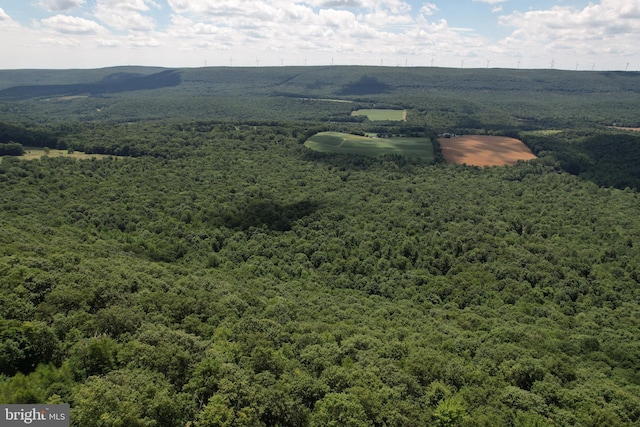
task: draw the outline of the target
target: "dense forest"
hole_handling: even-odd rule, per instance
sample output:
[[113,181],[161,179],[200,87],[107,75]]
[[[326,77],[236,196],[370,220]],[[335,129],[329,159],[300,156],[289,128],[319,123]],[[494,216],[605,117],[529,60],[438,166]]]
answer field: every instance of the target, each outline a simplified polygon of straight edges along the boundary
[[[640,124],[639,74],[509,70],[466,70],[342,67],[182,70],[178,85],[57,98],[0,96],[0,148],[4,150],[0,172],[0,403],[69,403],[73,426],[609,426],[640,425],[640,184],[638,134],[604,126]],[[367,157],[312,152],[302,145],[309,136],[321,130],[374,131],[381,129],[432,136],[444,130],[519,136],[539,158],[507,167],[475,167],[391,156]],[[0,72],[0,89],[119,81],[107,70],[45,72],[45,76]],[[406,123],[346,120],[353,109],[372,105],[408,108]],[[44,158],[27,162],[14,154],[33,145],[111,155],[104,159]],[[139,77],[164,72],[158,69],[125,69]]]

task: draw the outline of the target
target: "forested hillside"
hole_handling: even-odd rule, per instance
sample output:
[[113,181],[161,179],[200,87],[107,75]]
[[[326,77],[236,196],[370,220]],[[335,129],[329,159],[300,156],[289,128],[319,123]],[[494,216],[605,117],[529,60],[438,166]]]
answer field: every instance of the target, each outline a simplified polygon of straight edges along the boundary
[[473,129],[492,131],[510,129],[539,129],[611,125],[640,126],[640,121],[635,110],[640,94],[640,72],[579,72],[555,70],[515,70],[337,66],[333,67],[218,67],[174,70],[136,67],[121,67],[91,70],[48,71],[44,70],[0,71],[0,122],[6,119],[37,123],[68,121],[92,122],[109,120],[130,121],[143,119],[274,120],[341,121],[354,109],[372,106],[412,109],[409,119],[423,123],[426,116],[430,125],[451,130]]
[[[573,86],[554,80],[562,72],[511,70],[431,70],[432,88],[417,90],[428,79],[414,70],[373,68],[336,75],[338,67],[325,70],[285,67],[269,70],[243,69],[234,74],[221,70],[183,70],[179,86],[70,99],[0,99],[0,142],[11,147],[45,146],[113,155],[105,159],[46,158],[30,161],[4,155],[0,169],[0,403],[70,403],[73,426],[640,426],[640,228],[636,134],[602,127],[625,112],[624,125],[639,124],[640,95],[626,85],[640,78],[636,74],[572,73]],[[540,158],[507,167],[470,167],[391,156],[373,157],[316,153],[302,146],[307,137],[321,130],[374,131],[379,128],[428,136],[453,129],[519,136]],[[329,120],[370,102],[409,109],[406,123]],[[502,113],[518,102],[528,118]],[[29,82],[14,80],[0,87],[26,86]],[[363,94],[370,83],[378,93]],[[590,98],[594,109],[581,110]],[[354,102],[320,101],[312,97]]]

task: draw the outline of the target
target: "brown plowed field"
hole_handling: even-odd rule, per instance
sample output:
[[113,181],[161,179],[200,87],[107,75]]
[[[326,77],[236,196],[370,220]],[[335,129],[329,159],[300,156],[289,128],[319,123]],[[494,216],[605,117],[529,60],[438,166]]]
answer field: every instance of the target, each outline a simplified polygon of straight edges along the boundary
[[456,137],[439,139],[443,156],[447,163],[454,163],[471,165],[476,166],[498,166],[515,164],[519,160],[530,160],[537,157],[519,140],[515,138],[496,136],[468,135]]

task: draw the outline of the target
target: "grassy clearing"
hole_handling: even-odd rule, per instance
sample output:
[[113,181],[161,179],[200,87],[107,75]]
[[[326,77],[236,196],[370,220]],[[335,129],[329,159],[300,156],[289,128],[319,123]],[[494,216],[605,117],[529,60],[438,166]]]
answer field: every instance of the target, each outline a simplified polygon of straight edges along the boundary
[[365,116],[371,121],[406,121],[406,110],[379,109],[364,109],[362,110],[357,110],[352,112],[352,116]]
[[70,153],[66,150],[50,149],[48,153],[46,152],[44,148],[36,147],[24,147],[25,154],[17,158],[25,160],[30,160],[39,159],[44,156],[51,157],[66,157],[78,159],[90,159],[94,158],[99,159],[109,157],[116,157],[112,156],[103,154],[87,154],[82,152],[76,151]]
[[377,156],[387,154],[392,154],[415,158],[421,158],[429,161],[433,160],[433,148],[431,142],[428,138],[413,138],[405,137],[383,138],[364,136],[360,136],[337,132],[322,132],[313,136],[306,141],[304,145],[308,148],[318,152],[350,154],[357,154],[369,156]]
[[607,128],[618,130],[640,132],[640,128],[636,127],[631,127],[613,126],[607,126]]
[[545,136],[549,136],[558,134],[563,132],[563,130],[553,129],[546,129],[544,130],[528,131],[522,133],[526,135]]

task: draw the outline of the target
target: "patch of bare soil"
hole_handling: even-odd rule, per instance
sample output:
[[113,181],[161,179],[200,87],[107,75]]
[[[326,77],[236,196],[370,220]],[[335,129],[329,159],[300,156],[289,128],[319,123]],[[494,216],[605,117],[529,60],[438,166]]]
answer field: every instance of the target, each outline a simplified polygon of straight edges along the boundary
[[444,159],[449,163],[465,164],[476,166],[493,166],[512,165],[516,163],[520,160],[529,160],[537,158],[526,145],[519,140],[514,138],[497,136],[471,135],[439,139]]

